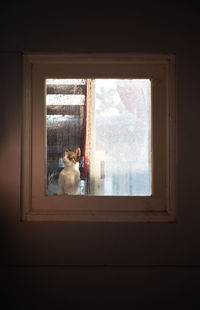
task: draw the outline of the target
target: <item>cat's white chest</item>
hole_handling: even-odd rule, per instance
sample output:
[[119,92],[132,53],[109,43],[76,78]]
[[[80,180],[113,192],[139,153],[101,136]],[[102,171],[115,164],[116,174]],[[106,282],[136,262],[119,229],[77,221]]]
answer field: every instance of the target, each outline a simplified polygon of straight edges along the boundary
[[76,164],[74,166],[74,164],[67,166],[60,172],[59,179],[59,183],[58,194],[72,194],[70,195],[79,194],[80,192],[80,176],[79,165],[78,163]]

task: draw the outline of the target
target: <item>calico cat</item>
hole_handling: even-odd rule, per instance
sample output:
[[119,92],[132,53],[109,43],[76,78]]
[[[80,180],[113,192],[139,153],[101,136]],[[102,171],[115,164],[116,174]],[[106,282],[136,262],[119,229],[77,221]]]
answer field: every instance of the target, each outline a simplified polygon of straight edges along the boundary
[[79,163],[81,155],[81,151],[78,147],[74,152],[72,152],[67,149],[66,149],[62,158],[64,165],[65,163],[65,168],[60,172],[59,177],[58,185],[58,189],[57,193],[58,195],[67,194],[71,195],[80,194],[80,178]]

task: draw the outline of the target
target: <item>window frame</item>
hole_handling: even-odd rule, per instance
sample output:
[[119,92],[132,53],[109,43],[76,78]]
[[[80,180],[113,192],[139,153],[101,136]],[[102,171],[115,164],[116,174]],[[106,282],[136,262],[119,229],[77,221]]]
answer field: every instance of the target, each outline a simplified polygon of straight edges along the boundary
[[[175,71],[175,56],[171,54],[135,54],[131,53],[109,54],[42,54],[23,54],[23,81],[22,150],[21,207],[21,221],[86,221],[91,222],[95,221],[104,222],[170,222],[176,220],[177,188],[177,120]],[[152,83],[152,171],[153,177],[152,186],[152,196],[72,196],[68,195],[56,196],[45,196],[45,189],[45,133],[44,82],[46,78],[149,78]]]

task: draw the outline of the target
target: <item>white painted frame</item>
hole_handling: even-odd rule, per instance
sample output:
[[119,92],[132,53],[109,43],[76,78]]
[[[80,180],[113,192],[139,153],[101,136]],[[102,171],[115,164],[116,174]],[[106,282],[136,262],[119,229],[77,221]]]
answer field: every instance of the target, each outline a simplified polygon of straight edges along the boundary
[[[175,71],[175,56],[170,54],[121,54],[24,54],[23,59],[23,115],[22,138],[22,168],[21,197],[21,220],[32,221],[86,221],[91,222],[95,221],[106,222],[168,222],[176,220],[177,188],[177,119]],[[45,196],[45,145],[46,141],[45,132],[45,78],[86,78],[138,78],[151,79],[152,89],[152,173],[153,177],[152,184],[152,196],[72,196],[68,195],[56,196]]]

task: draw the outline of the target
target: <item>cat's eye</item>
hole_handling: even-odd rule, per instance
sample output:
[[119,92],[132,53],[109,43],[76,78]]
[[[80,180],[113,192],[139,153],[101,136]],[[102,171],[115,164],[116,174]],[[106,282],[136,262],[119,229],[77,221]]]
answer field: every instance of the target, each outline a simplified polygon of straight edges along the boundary
[[[45,80],[46,98],[46,111],[47,159],[46,166],[47,186],[46,191],[48,195],[57,193],[59,175],[64,167],[62,160],[62,154],[66,147],[70,150],[74,151],[77,147],[81,147],[80,172],[80,195],[150,196],[152,193],[151,144],[151,83],[150,79],[109,79],[105,78],[101,79],[97,78],[93,79],[54,79],[50,78]],[[71,154],[68,159],[73,160],[73,156]]]

